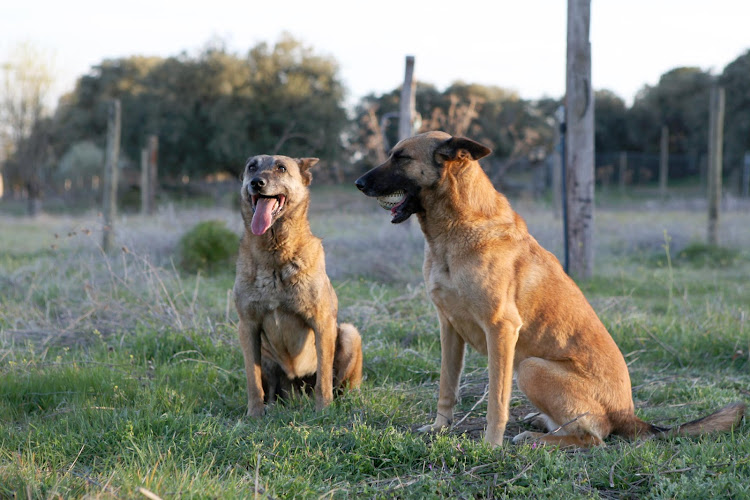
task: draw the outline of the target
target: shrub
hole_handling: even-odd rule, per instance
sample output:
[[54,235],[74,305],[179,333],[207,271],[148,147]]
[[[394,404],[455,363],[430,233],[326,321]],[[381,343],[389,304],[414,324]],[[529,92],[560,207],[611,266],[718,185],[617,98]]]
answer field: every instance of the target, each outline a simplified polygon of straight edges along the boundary
[[223,221],[210,220],[200,222],[182,236],[179,243],[180,268],[187,272],[194,272],[201,271],[211,273],[224,269],[232,268],[238,252],[239,244],[239,236],[228,229]]
[[680,263],[686,263],[696,267],[728,267],[733,264],[739,256],[739,252],[733,249],[702,243],[692,243],[678,253],[676,261]]

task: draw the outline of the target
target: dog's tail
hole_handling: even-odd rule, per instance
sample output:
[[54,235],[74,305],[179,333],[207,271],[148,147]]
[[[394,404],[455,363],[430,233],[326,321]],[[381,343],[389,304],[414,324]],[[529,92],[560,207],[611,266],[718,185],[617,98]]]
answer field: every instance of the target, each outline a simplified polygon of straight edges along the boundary
[[745,414],[746,404],[739,402],[728,405],[704,417],[671,427],[660,427],[641,420],[636,417],[631,421],[615,430],[615,434],[633,438],[693,436],[716,432],[727,432],[740,425]]

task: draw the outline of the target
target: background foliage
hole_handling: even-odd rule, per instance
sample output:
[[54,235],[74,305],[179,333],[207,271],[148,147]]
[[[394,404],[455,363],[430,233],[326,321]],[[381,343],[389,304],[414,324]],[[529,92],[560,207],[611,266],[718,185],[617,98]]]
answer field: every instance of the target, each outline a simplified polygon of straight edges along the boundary
[[[342,182],[381,162],[388,148],[396,142],[399,89],[380,95],[368,95],[349,108],[336,61],[286,35],[272,45],[262,42],[241,55],[229,52],[221,40],[212,40],[197,54],[183,53],[166,58],[136,56],[102,61],[79,79],[74,90],[62,98],[52,116],[41,116],[14,139],[3,166],[6,186],[19,193],[28,188],[30,178],[50,192],[61,188],[52,182],[71,171],[87,171],[88,159],[93,158],[91,146],[104,148],[107,102],[115,97],[122,101],[122,165],[136,167],[150,133],[159,136],[159,175],[162,183],[176,182],[185,176],[196,179],[223,172],[236,175],[247,156],[263,152],[321,157],[324,161],[317,175],[318,182]],[[707,153],[708,95],[714,81],[726,87],[725,152],[725,173],[730,180],[739,173],[743,155],[750,147],[750,51],[739,56],[718,75],[696,67],[679,67],[666,72],[655,86],[645,85],[631,104],[604,88],[595,92],[597,168],[612,162],[606,156],[626,150],[632,156],[658,153],[661,127],[666,124],[670,133],[670,153],[678,159],[670,164],[670,178],[696,175]],[[556,125],[553,116],[563,99],[551,97],[535,101],[521,99],[515,91],[458,81],[442,91],[428,82],[418,82],[416,96],[417,130],[442,129],[454,134],[468,135],[492,147],[494,153],[483,162],[496,184],[502,184],[504,172],[516,165],[534,165],[554,152]],[[70,161],[84,154],[83,145],[89,148],[79,167]],[[730,182],[727,189],[738,188]]]

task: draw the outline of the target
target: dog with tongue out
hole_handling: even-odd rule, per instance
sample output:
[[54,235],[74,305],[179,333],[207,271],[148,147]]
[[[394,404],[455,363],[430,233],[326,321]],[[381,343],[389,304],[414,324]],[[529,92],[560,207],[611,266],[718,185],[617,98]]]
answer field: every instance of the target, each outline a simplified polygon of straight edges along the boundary
[[286,398],[313,385],[316,407],[318,411],[331,403],[334,394],[346,387],[357,388],[361,384],[362,372],[361,337],[354,325],[337,323],[337,297],[325,270],[325,258],[321,240],[312,234],[308,220],[309,188],[312,178],[309,170],[318,163],[318,158],[293,158],[282,156],[259,155],[250,158],[245,165],[241,190],[241,212],[245,228],[239,251],[234,289],[235,304],[239,315],[239,337],[244,356],[247,384],[249,416],[262,416],[265,411],[265,403],[273,403],[278,397]]

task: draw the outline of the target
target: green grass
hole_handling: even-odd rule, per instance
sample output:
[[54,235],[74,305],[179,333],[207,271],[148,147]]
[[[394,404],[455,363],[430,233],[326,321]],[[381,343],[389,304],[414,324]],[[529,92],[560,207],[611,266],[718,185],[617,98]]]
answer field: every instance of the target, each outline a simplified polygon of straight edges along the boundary
[[[421,249],[418,227],[391,227],[384,212],[336,188],[314,192],[312,226],[326,246],[328,270],[340,299],[340,320],[354,322],[363,335],[365,379],[361,391],[346,393],[323,412],[315,412],[312,399],[301,397],[270,408],[262,419],[247,419],[244,369],[236,337],[236,315],[231,302],[232,270],[209,276],[177,273],[171,259],[180,235],[201,219],[223,219],[234,231],[240,228],[236,214],[203,208],[189,213],[123,220],[117,236],[128,250],[102,255],[94,216],[30,220],[5,217],[0,222],[0,498],[145,498],[144,490],[164,498],[622,498],[741,498],[750,496],[750,426],[745,424],[729,434],[637,442],[610,438],[605,447],[577,452],[509,443],[492,450],[480,440],[486,412],[486,358],[468,351],[455,430],[435,435],[419,435],[414,428],[435,418],[440,356],[437,320],[420,279]],[[746,216],[728,215],[729,245],[720,249],[699,247],[694,233],[702,215],[685,211],[668,217],[635,211],[598,213],[597,277],[581,285],[628,361],[638,416],[663,426],[690,420],[736,400],[750,401],[750,258]],[[553,247],[558,223],[545,211],[522,204],[523,213],[539,240]],[[507,438],[527,428],[521,419],[531,409],[523,394],[513,392]]]

